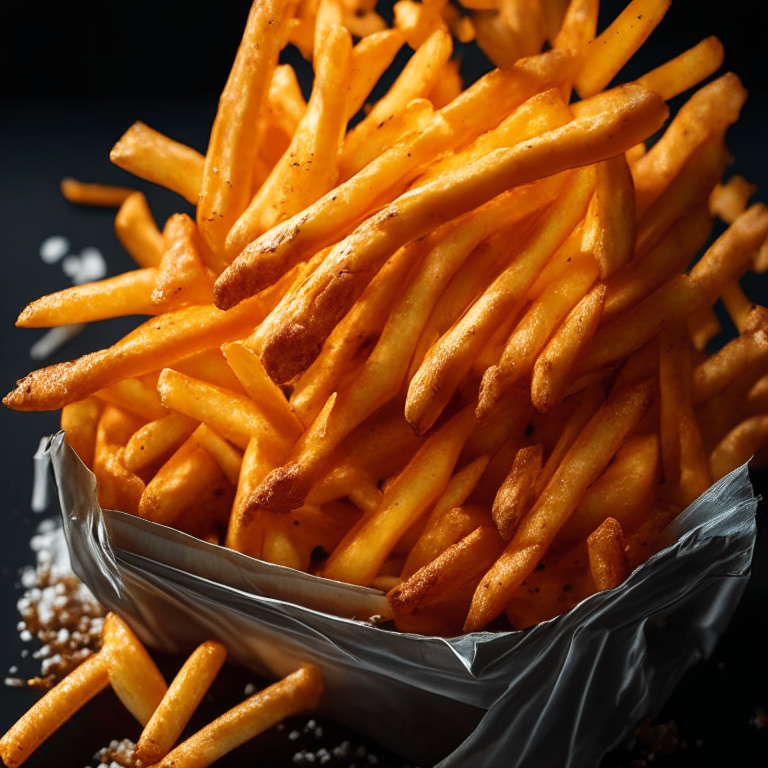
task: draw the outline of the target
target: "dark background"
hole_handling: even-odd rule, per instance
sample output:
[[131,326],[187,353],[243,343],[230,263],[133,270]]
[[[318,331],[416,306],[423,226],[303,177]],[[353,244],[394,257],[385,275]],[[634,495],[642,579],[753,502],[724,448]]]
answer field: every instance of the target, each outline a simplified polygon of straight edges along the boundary
[[[39,365],[29,359],[29,347],[45,331],[13,329],[13,321],[26,302],[71,284],[59,265],[45,265],[38,257],[39,244],[49,235],[66,235],[75,253],[88,245],[100,248],[112,276],[133,266],[112,232],[113,211],[78,208],[63,201],[57,187],[62,176],[135,186],[145,191],[158,222],[188,205],[177,196],[134,179],[108,163],[109,148],[136,118],[204,153],[218,97],[231,65],[250,4],[239,0],[206,4],[137,0],[129,4],[100,2],[12,3],[5,1],[0,9],[0,241],[3,269],[0,308],[0,388],[8,392],[16,379]],[[768,644],[768,549],[764,511],[760,513],[755,575],[729,629],[711,659],[689,672],[656,722],[675,720],[688,748],[653,761],[659,766],[756,766],[768,763],[768,729],[759,731],[748,723],[758,705],[768,708],[766,648]],[[631,79],[714,33],[726,46],[725,68],[738,72],[751,94],[740,122],[729,131],[728,142],[736,160],[733,169],[768,190],[768,154],[765,145],[768,110],[765,26],[757,12],[768,3],[744,0],[716,3],[676,0],[666,18],[619,80]],[[27,545],[39,517],[29,512],[32,455],[40,437],[58,429],[58,413],[19,414],[0,409],[0,450],[3,496],[3,523],[0,534],[0,659],[7,667],[18,664],[21,674],[35,674],[36,665],[19,663],[21,644],[15,631],[18,568],[33,561]],[[139,730],[105,692],[28,761],[28,765],[84,766],[93,752],[113,738],[137,737]],[[261,755],[264,765],[288,766],[297,747],[319,748],[313,740],[289,743],[284,733],[265,734],[225,762],[232,766]],[[130,318],[93,325],[45,364],[70,359],[116,341],[137,323]],[[206,714],[209,719],[238,701],[250,675],[230,668],[216,684]],[[0,733],[38,697],[38,693],[0,687]],[[457,46],[464,58],[464,77],[471,81],[490,66],[468,46]],[[751,299],[768,304],[767,278],[750,282],[748,289]],[[605,759],[604,768],[627,765],[637,757],[620,750]],[[323,745],[331,748],[348,735],[326,723]],[[625,3],[602,1],[601,29]],[[284,55],[308,76],[311,70],[293,50]],[[755,474],[756,491],[765,493],[768,478],[764,472]],[[161,659],[168,677],[181,662]],[[379,750],[387,765],[401,765]]]

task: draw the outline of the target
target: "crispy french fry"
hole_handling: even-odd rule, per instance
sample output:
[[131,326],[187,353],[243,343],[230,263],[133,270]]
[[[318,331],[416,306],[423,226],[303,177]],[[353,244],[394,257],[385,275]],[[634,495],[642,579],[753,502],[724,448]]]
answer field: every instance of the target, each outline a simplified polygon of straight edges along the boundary
[[459,70],[459,62],[455,59],[451,59],[443,65],[443,70],[441,76],[428,94],[427,97],[435,109],[441,109],[448,104],[461,95],[464,83]]
[[122,204],[135,190],[130,188],[92,183],[84,183],[72,178],[68,177],[63,179],[60,184],[61,191],[66,200],[77,204],[119,208]]
[[119,698],[130,712],[143,726],[147,725],[167,691],[167,686],[158,668],[140,641],[126,622],[116,614],[110,612],[104,621],[103,640],[104,646],[102,651],[106,656],[110,684]]
[[625,550],[624,538],[620,522],[609,516],[587,539],[591,574],[599,591],[615,588],[624,582],[630,573],[628,560]]
[[510,541],[520,523],[528,512],[534,500],[533,494],[542,467],[543,447],[540,443],[529,447],[521,448],[516,457],[509,474],[497,492],[492,511],[493,521],[503,541]]
[[[126,445],[122,458],[123,465],[131,472],[138,472],[175,452],[181,445],[194,431],[198,425],[198,421],[178,412],[171,412],[159,419],[147,423],[134,433]],[[71,406],[65,406],[65,410]]]
[[178,739],[194,711],[202,700],[226,659],[227,650],[220,642],[208,641],[198,647],[189,657],[170,685],[165,695],[142,732],[135,751],[135,759],[148,766],[153,765],[166,756]]
[[740,334],[745,332],[750,313],[755,304],[751,302],[742,289],[738,280],[736,280],[726,285],[720,297],[730,317]]
[[140,192],[135,192],[125,199],[120,208],[114,222],[116,235],[126,250],[134,259],[140,267],[156,267],[160,264],[164,247],[162,235],[157,226],[149,209],[145,196]]
[[709,465],[713,480],[717,481],[747,461],[768,442],[768,415],[758,415],[744,420],[730,431],[718,444],[712,452],[709,459]]
[[591,41],[585,53],[581,67],[575,81],[576,88],[581,98],[587,98],[603,90],[629,59],[640,47],[662,19],[670,5],[670,0],[632,0],[608,27],[598,37]]
[[93,697],[109,685],[106,655],[103,651],[89,657],[57,685],[45,694],[0,740],[0,755],[5,765],[14,768],[24,763],[31,753]]
[[157,768],[205,768],[241,744],[286,718],[317,706],[323,691],[323,682],[320,670],[312,665],[306,665],[279,682],[256,694],[232,709],[186,740],[159,762]]
[[553,42],[554,49],[568,50],[578,54],[583,54],[595,37],[597,28],[599,0],[572,0],[569,4],[559,31]]
[[62,409],[61,418],[61,427],[65,432],[67,442],[75,451],[80,459],[89,469],[93,470],[93,465],[98,423],[104,405],[96,398],[90,397],[81,401],[69,404]]
[[679,487],[681,468],[681,455],[680,414],[683,406],[685,384],[683,380],[684,372],[681,363],[681,356],[684,352],[684,341],[678,324],[662,331],[659,337],[660,429],[662,461],[665,483],[670,487]]
[[99,399],[117,406],[145,421],[151,421],[164,417],[167,412],[160,401],[154,388],[138,378],[126,378],[94,393]]
[[403,32],[406,42],[412,49],[417,50],[438,29],[448,30],[441,14],[439,5],[428,5],[407,0],[400,0],[393,5],[393,21],[395,26]]
[[117,166],[139,177],[160,185],[178,193],[193,205],[197,204],[202,183],[205,158],[194,149],[170,139],[141,122],[135,122],[111,150],[110,159]]
[[739,175],[734,175],[725,183],[716,185],[709,198],[709,207],[712,214],[717,216],[727,224],[732,224],[746,209],[749,198],[758,190],[757,186],[750,183],[743,177]]
[[365,515],[344,538],[325,565],[322,572],[325,577],[363,585],[369,584],[378,572],[381,565],[404,532],[438,497],[447,485],[464,442],[476,423],[472,406],[468,406],[428,439],[406,468],[386,490],[379,509],[373,515]]
[[503,611],[505,603],[540,560],[541,556],[580,501],[589,485],[597,479],[618,449],[626,436],[636,425],[654,400],[656,384],[651,379],[631,389],[612,394],[577,438],[547,487],[523,522],[500,558],[481,581],[477,589],[464,629],[469,632],[479,630]]
[[237,486],[243,458],[242,454],[228,442],[206,424],[200,424],[194,431],[194,438],[199,445],[207,449],[216,460],[225,476],[233,486]]
[[679,507],[668,504],[657,504],[646,514],[646,522],[636,531],[627,537],[625,550],[629,561],[631,572],[643,563],[657,551],[656,541],[660,533],[681,511]]
[[695,349],[699,352],[703,352],[706,348],[710,340],[721,333],[722,327],[717,316],[712,308],[708,306],[703,306],[691,313],[687,320],[690,336]]
[[129,315],[156,315],[158,310],[151,300],[157,277],[157,270],[152,267],[127,272],[121,275],[95,282],[76,286],[45,296],[27,305],[16,321],[16,326],[25,328],[48,327],[90,322]]
[[267,98],[269,86],[283,41],[282,29],[287,19],[289,3],[285,0],[266,0],[253,3],[231,72],[221,96],[206,155],[199,201],[197,205],[197,224],[212,254],[207,265],[219,272],[228,265],[223,253],[227,234],[250,200],[253,171],[258,145],[257,140],[258,120]]

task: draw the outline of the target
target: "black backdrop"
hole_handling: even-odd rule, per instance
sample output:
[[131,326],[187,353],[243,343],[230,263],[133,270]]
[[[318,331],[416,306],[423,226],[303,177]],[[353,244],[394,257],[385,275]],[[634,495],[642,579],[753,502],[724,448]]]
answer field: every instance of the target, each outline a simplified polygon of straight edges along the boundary
[[[44,332],[13,330],[13,319],[27,301],[70,284],[59,268],[41,263],[37,253],[40,242],[49,235],[65,234],[76,248],[94,245],[103,252],[111,275],[130,268],[130,261],[113,237],[110,212],[74,208],[59,198],[58,179],[69,174],[85,180],[128,183],[128,176],[108,163],[109,148],[135,118],[204,151],[217,100],[231,64],[250,4],[243,0],[203,4],[141,0],[131,2],[3,2],[0,10],[0,245],[4,274],[0,284],[1,377],[4,391],[36,364],[28,358],[29,346]],[[765,765],[768,761],[767,730],[759,732],[748,723],[758,705],[766,706],[766,608],[768,604],[768,553],[763,512],[754,578],[731,627],[712,658],[688,674],[658,721],[674,718],[690,748],[654,761],[663,766]],[[727,51],[725,67],[740,74],[751,94],[741,122],[729,132],[729,145],[736,156],[735,169],[768,190],[768,157],[765,146],[767,117],[765,28],[758,15],[766,0],[732,0],[718,3],[674,0],[672,9],[621,80],[643,72],[711,34],[719,35]],[[1,409],[0,467],[3,491],[3,524],[0,530],[0,664],[18,664],[21,645],[14,630],[17,569],[33,560],[27,546],[36,519],[29,512],[31,457],[40,436],[56,430],[58,414],[17,414]],[[94,749],[111,739],[138,735],[136,726],[105,693],[27,763],[34,765],[83,766]],[[136,323],[130,319],[105,322],[89,328],[47,363],[69,359],[115,341]],[[294,746],[275,733],[232,756],[229,766],[261,754],[264,765],[290,765]],[[208,712],[215,714],[236,702],[249,675],[230,669],[217,684]],[[37,696],[34,692],[0,688],[0,731],[4,731]],[[140,182],[159,221],[184,205],[178,197]],[[476,77],[489,66],[464,47],[467,80]],[[601,27],[624,5],[624,1],[603,1]],[[751,298],[768,304],[768,280],[750,286]],[[605,759],[604,767],[629,765],[629,757],[621,751]],[[758,492],[767,486],[765,473],[754,476]],[[291,59],[308,76],[308,66],[291,52]],[[338,742],[347,735],[327,723],[329,729]],[[172,671],[179,662],[163,659],[164,669]]]

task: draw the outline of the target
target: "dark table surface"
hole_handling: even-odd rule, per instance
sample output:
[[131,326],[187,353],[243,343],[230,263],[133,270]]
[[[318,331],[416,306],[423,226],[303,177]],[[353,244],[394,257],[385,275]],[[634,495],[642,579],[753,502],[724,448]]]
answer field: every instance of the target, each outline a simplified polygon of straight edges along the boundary
[[[68,174],[84,180],[137,186],[145,192],[158,222],[177,210],[191,210],[178,196],[134,179],[108,163],[111,145],[136,118],[204,152],[217,98],[195,68],[207,52],[185,26],[174,41],[158,42],[159,30],[182,3],[136,5],[138,15],[155,12],[151,34],[134,19],[114,39],[114,47],[97,44],[90,68],[84,65],[87,36],[76,23],[85,3],[70,4],[74,17],[55,17],[38,26],[29,7],[11,9],[2,30],[3,57],[35,47],[48,71],[47,79],[35,79],[15,60],[7,62],[20,78],[5,81],[0,119],[0,244],[4,274],[0,282],[1,382],[7,392],[15,380],[39,365],[29,358],[29,347],[46,331],[13,329],[14,318],[28,301],[71,284],[59,264],[43,264],[38,254],[41,241],[54,234],[68,237],[73,254],[92,246],[103,252],[111,276],[133,267],[112,232],[113,211],[75,207],[63,201],[57,182]],[[653,766],[763,766],[768,764],[768,730],[753,725],[757,707],[768,708],[768,548],[765,509],[761,504],[753,577],[731,624],[711,658],[688,672],[655,723],[674,721],[687,748],[654,757]],[[0,408],[0,469],[4,494],[0,553],[0,663],[19,666],[19,675],[36,674],[36,663],[20,659],[22,644],[16,631],[19,568],[34,562],[28,543],[41,516],[31,513],[32,457],[41,436],[58,430],[58,413],[15,413]],[[729,131],[728,143],[736,159],[732,169],[768,190],[768,157],[764,138],[768,106],[756,52],[742,50],[758,39],[746,15],[752,5],[741,1],[729,3],[733,17],[718,6],[715,12],[672,16],[667,32],[651,38],[634,75],[654,66],[710,34],[719,33],[729,54],[725,64],[744,76],[753,93],[740,122]],[[84,767],[98,748],[114,739],[138,737],[139,729],[108,691],[82,711],[28,761],[29,766]],[[306,725],[306,716],[263,735],[231,755],[221,765],[250,764],[260,757],[264,766],[290,766],[297,750],[331,748],[348,739],[354,748],[363,742],[381,758],[380,765],[402,766],[397,757],[332,723],[323,722],[323,737],[302,733],[297,741],[288,740],[287,734]],[[44,364],[68,360],[115,342],[137,323],[129,318],[93,324]],[[190,728],[198,726],[242,699],[245,683],[263,683],[240,669],[226,668]],[[211,19],[214,41],[208,56],[231,60],[248,3],[233,3],[233,22]],[[4,731],[39,697],[39,692],[0,687],[0,732]],[[181,55],[200,87],[181,88],[146,73],[170,71]],[[146,33],[154,46],[166,46],[158,62],[154,48],[126,63],[122,59],[132,38]],[[603,767],[641,765],[642,749],[619,750],[605,757]],[[768,304],[767,278],[748,284],[751,299]],[[768,472],[754,474],[756,492],[768,492]],[[180,665],[181,659],[158,659],[168,678]],[[228,65],[205,75],[220,89]],[[366,758],[334,759],[329,765],[366,765]],[[704,10],[709,4],[679,2],[676,7]],[[736,16],[744,33],[734,34]]]

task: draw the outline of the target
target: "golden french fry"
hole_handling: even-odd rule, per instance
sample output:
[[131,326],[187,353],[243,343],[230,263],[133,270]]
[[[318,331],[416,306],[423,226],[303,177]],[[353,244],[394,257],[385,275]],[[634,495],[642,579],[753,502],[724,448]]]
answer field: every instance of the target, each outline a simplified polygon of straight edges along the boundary
[[61,428],[65,431],[66,439],[83,463],[92,470],[93,466],[98,423],[104,405],[97,398],[89,397],[84,400],[67,405],[61,411]]
[[609,516],[587,539],[590,568],[596,587],[600,591],[617,587],[625,581],[630,572],[628,559],[625,550],[624,538],[620,522]]
[[135,190],[130,188],[93,183],[84,183],[68,177],[61,180],[60,187],[62,194],[67,201],[78,204],[87,205],[119,208],[123,203]]
[[117,695],[129,711],[143,726],[147,725],[167,691],[167,686],[158,668],[140,641],[126,622],[114,613],[109,613],[105,619],[103,633],[103,652],[106,656],[109,678],[109,682]]
[[158,763],[157,768],[205,768],[241,744],[288,717],[317,706],[323,691],[323,682],[320,670],[312,665],[306,665],[279,682],[256,694],[232,709],[183,742]]
[[534,500],[533,493],[542,467],[543,447],[540,443],[529,447],[521,448],[516,457],[509,474],[497,492],[492,511],[493,521],[502,540],[506,542],[510,541],[520,523],[528,512]]
[[[126,445],[122,458],[123,465],[131,472],[138,472],[175,452],[197,427],[199,422],[180,413],[171,412],[159,419],[147,423],[134,433]],[[65,410],[71,406],[65,406]]]
[[685,343],[679,323],[661,332],[659,337],[660,431],[663,472],[665,483],[672,488],[679,486],[681,469],[681,456],[680,413],[684,406],[684,402],[686,384],[683,380],[684,372],[681,362]]
[[502,555],[478,585],[464,629],[468,632],[477,631],[502,612],[507,601],[529,573],[534,569],[547,547],[578,504],[589,485],[597,479],[621,445],[626,436],[637,424],[654,399],[656,383],[651,379],[631,389],[612,394],[579,435],[533,508],[523,521]]
[[696,85],[713,73],[722,65],[724,58],[724,50],[722,44],[716,36],[710,36],[683,53],[639,78],[635,82],[656,92],[667,101]]
[[552,44],[555,49],[568,50],[576,54],[583,54],[595,37],[597,28],[599,0],[572,0],[569,4],[559,31]]
[[640,47],[662,19],[670,5],[670,0],[632,0],[608,27],[598,37],[591,41],[584,55],[581,67],[575,81],[576,88],[581,98],[587,98],[603,90],[629,59]]
[[709,459],[709,464],[713,480],[717,481],[747,461],[768,442],[768,415],[758,415],[744,420],[730,431],[718,444],[712,452]]
[[243,458],[242,454],[228,442],[206,424],[200,424],[193,433],[194,438],[200,446],[205,447],[216,460],[225,476],[233,486],[237,486]]
[[157,226],[149,209],[145,196],[140,192],[133,192],[121,205],[114,222],[116,235],[126,250],[141,267],[157,267],[160,263],[164,247],[162,235]]
[[226,658],[227,652],[223,645],[215,641],[207,641],[198,647],[189,657],[170,685],[165,695],[144,729],[136,746],[135,759],[148,766],[156,763],[168,754],[221,668]]
[[513,65],[519,58],[540,52],[546,37],[542,15],[541,4],[533,0],[508,0],[500,5],[498,13],[479,10],[472,14],[472,22],[475,29],[477,43],[493,63],[502,68],[507,68]]
[[536,409],[543,413],[547,413],[560,404],[571,392],[577,360],[584,352],[596,331],[601,318],[606,290],[605,284],[600,284],[588,293],[568,315],[554,334],[536,360],[531,379],[531,400]]
[[0,740],[0,756],[7,767],[14,768],[24,763],[33,751],[93,697],[109,685],[106,655],[103,651],[89,657],[58,684],[44,695]]
[[723,290],[720,297],[730,317],[740,334],[744,333],[747,327],[749,321],[750,313],[755,304],[751,302],[742,289],[738,280],[736,280],[726,285]]
[[199,201],[197,205],[197,224],[212,253],[208,265],[218,272],[227,266],[224,250],[227,233],[248,205],[252,191],[253,170],[258,149],[257,136],[260,116],[267,98],[269,86],[283,41],[282,29],[287,19],[290,2],[286,0],[264,0],[252,4],[243,36],[230,74],[221,96],[206,155]]
[[443,66],[443,70],[440,78],[427,95],[428,100],[432,103],[434,109],[441,109],[452,101],[460,96],[463,91],[463,81],[459,69],[459,62],[453,59],[446,62]]
[[27,328],[48,327],[79,323],[86,323],[110,318],[136,314],[141,315],[156,315],[158,310],[151,300],[158,272],[153,267],[126,272],[121,275],[96,282],[75,286],[43,297],[27,305],[16,321],[16,326]]
[[402,31],[409,46],[416,51],[437,29],[447,29],[438,5],[428,5],[407,0],[400,0],[393,5],[393,21],[395,26]]
[[93,395],[106,402],[115,405],[145,421],[157,420],[167,414],[154,388],[138,378],[128,378],[97,391]]
[[629,562],[631,572],[657,552],[656,541],[660,533],[681,511],[679,507],[667,504],[657,504],[649,510],[646,516],[646,522],[636,531],[627,537],[625,549]]
[[111,150],[110,159],[117,166],[139,177],[160,185],[178,193],[193,205],[197,204],[202,184],[205,157],[192,148],[170,139],[141,122],[135,122]]
[[717,316],[712,308],[708,306],[703,306],[691,313],[687,319],[687,323],[691,339],[695,349],[699,352],[703,352],[706,348],[710,340],[721,333],[722,327]]

